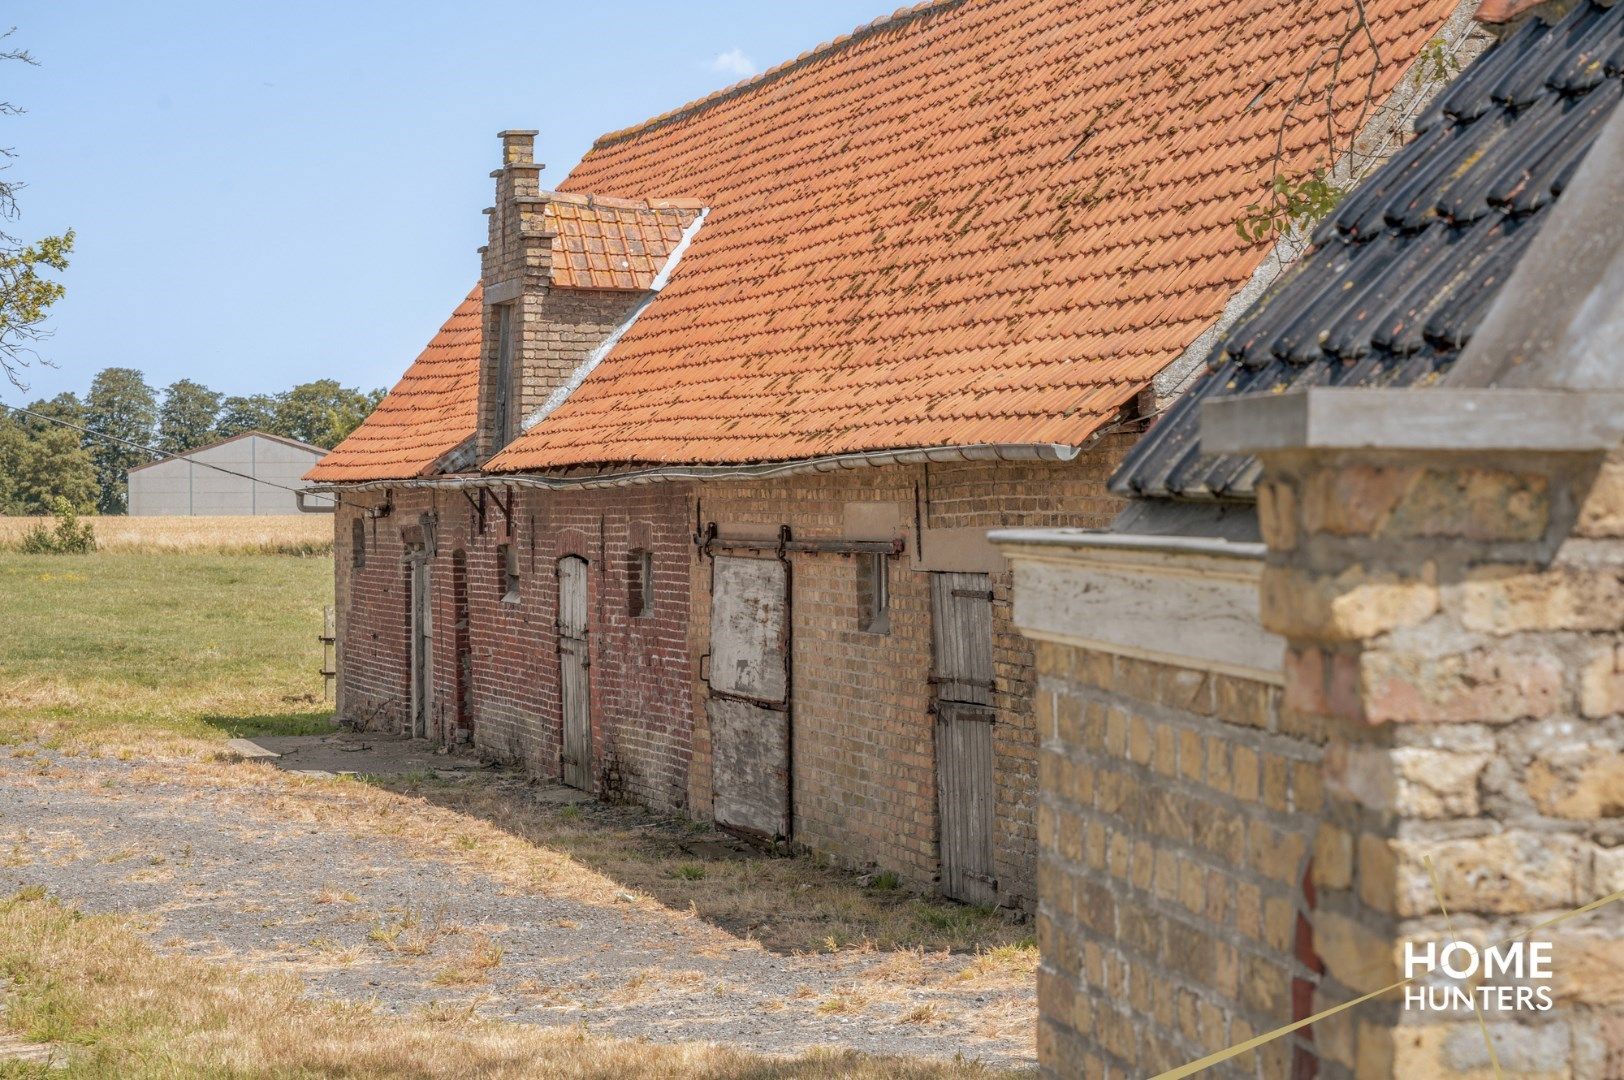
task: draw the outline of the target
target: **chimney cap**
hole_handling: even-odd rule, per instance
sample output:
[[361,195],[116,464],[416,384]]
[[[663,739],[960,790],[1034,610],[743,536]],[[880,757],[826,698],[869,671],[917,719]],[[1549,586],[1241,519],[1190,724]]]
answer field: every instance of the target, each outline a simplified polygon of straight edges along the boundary
[[533,164],[536,130],[528,129],[507,129],[499,133],[503,148],[503,165],[508,166]]
[[507,139],[511,137],[533,137],[539,134],[539,129],[504,129],[498,133],[498,138]]

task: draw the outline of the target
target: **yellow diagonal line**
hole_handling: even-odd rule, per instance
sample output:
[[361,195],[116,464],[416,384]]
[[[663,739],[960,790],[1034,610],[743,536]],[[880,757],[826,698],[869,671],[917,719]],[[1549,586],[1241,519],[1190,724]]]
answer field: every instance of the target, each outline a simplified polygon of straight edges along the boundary
[[[1198,1060],[1154,1076],[1150,1080],[1181,1080],[1213,1066],[1232,1059],[1302,1028],[1400,988],[1422,977],[1419,975],[1397,981],[1380,989],[1261,1035]],[[1587,913],[1624,898],[1624,889],[1530,927],[1497,943],[1493,947],[1497,948],[1574,917]]]
[[[1502,1072],[1495,1048],[1488,1030],[1477,995],[1473,994],[1473,1011],[1485,1043],[1494,1072],[1495,1080],[1502,1080]],[[1453,928],[1452,920],[1444,900],[1442,888],[1430,856],[1426,856],[1423,861],[1428,870],[1439,906],[1445,920],[1446,928],[1451,941],[1459,940]]]

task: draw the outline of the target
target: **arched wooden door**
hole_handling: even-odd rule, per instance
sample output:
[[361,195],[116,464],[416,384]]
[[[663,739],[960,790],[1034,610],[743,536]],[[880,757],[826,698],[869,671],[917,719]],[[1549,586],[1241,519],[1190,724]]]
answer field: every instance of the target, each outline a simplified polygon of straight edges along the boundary
[[431,555],[426,547],[419,545],[408,550],[409,607],[409,711],[405,732],[409,737],[427,739],[431,734],[433,683],[433,612],[431,582]]
[[578,556],[566,556],[557,563],[558,597],[558,646],[562,723],[561,776],[565,784],[584,790],[591,790],[592,748],[590,706],[588,603],[588,563]]

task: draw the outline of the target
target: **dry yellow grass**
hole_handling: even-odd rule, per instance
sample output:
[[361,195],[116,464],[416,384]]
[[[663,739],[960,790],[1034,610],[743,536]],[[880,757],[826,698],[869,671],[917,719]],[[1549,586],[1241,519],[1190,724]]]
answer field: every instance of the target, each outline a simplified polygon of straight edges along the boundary
[[368,1004],[311,1000],[293,976],[254,974],[233,965],[156,952],[125,922],[110,916],[82,916],[42,897],[36,889],[0,903],[0,976],[10,989],[3,1024],[33,1042],[57,1044],[66,1058],[66,1067],[43,1075],[70,1077],[177,1078],[235,1076],[317,1077],[321,1076],[543,1078],[693,1077],[697,1080],[946,1080],[1004,1075],[974,1064],[924,1062],[830,1051],[781,1058],[699,1043],[660,1044],[605,1038],[581,1028],[542,1029],[479,1019],[472,1004],[432,1006],[409,1018],[385,1015]]
[[[250,554],[330,555],[333,541],[333,517],[326,514],[297,514],[291,515],[163,517],[88,516],[80,519],[93,525],[100,551],[183,552],[216,552]],[[24,534],[43,519],[35,517],[0,517],[0,550],[14,549]]]
[[[902,891],[859,888],[850,875],[809,858],[741,859],[685,853],[677,827],[636,808],[598,808],[589,813],[529,799],[526,787],[489,778],[460,782],[408,775],[360,781],[299,776],[265,764],[240,762],[213,743],[172,737],[139,745],[139,756],[154,759],[129,773],[126,783],[195,783],[224,815],[236,808],[269,813],[286,824],[313,825],[402,842],[411,853],[491,876],[511,889],[608,906],[623,906],[711,924],[757,947],[790,954],[833,953],[884,978],[896,977],[922,985],[961,985],[1015,995],[1029,1004],[1037,957],[1030,926],[1008,921],[996,912]],[[378,931],[405,939],[425,929],[417,915],[382,920]],[[71,754],[118,754],[118,743],[72,742],[62,749]],[[89,778],[54,775],[15,781],[61,787],[93,784]],[[694,879],[673,872],[682,865],[702,865],[707,873]],[[706,826],[686,826],[694,840],[713,836]]]

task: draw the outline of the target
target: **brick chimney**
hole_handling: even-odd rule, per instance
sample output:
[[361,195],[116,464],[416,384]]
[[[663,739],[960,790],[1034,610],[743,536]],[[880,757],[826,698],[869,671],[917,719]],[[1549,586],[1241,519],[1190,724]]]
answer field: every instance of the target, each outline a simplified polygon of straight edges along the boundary
[[539,175],[544,166],[534,160],[535,130],[512,129],[500,132],[503,165],[490,175],[496,180],[496,204],[487,210],[489,236],[487,245],[481,249],[484,311],[480,404],[479,457],[483,462],[518,434],[523,414],[522,390],[525,368],[525,326],[538,321],[551,277],[551,239],[543,222]]

